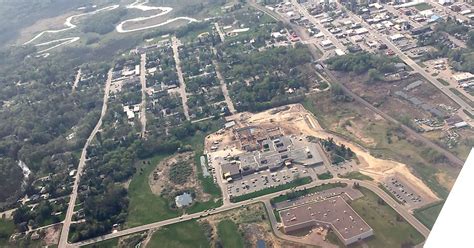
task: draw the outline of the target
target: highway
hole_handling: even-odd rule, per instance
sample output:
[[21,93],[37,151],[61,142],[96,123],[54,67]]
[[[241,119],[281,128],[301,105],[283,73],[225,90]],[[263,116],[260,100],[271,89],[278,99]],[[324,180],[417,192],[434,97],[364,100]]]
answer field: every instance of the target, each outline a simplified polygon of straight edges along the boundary
[[141,53],[140,72],[141,93],[141,95],[142,99],[140,107],[140,112],[141,132],[141,137],[145,139],[146,131],[146,126],[147,122],[146,115],[146,86],[146,53],[143,53],[142,55]]
[[[279,195],[288,193],[294,190],[301,190],[321,185],[327,183],[332,183],[341,182],[350,185],[356,182],[361,186],[370,190],[380,197],[426,238],[429,234],[429,229],[427,228],[390,196],[386,192],[379,188],[377,184],[373,182],[356,180],[334,178],[329,180],[319,181],[321,180],[315,181],[309,184],[300,186],[295,188],[277,192],[237,203],[233,203],[217,208],[214,210],[185,215],[179,217],[152,223],[119,231],[87,240],[71,244],[67,247],[78,247],[96,243],[102,241],[129,235],[178,223],[220,213],[248,205],[260,202],[264,203],[272,198],[279,196]],[[276,220],[272,221],[272,227],[276,229]],[[270,217],[273,212],[269,212]]]
[[77,196],[80,179],[84,170],[86,162],[87,148],[92,142],[95,136],[100,129],[102,125],[102,120],[105,115],[107,110],[107,106],[109,95],[110,87],[112,79],[112,69],[110,69],[108,73],[106,83],[104,89],[103,103],[100,117],[96,125],[92,131],[85,144],[82,150],[72,191],[65,218],[63,224],[59,242],[58,247],[61,248],[67,247],[69,232],[72,218],[74,211],[75,204]]

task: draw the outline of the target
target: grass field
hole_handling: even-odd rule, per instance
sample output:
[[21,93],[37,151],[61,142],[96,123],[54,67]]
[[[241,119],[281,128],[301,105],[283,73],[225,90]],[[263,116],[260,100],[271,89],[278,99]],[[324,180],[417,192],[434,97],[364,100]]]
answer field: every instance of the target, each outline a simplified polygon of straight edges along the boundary
[[414,6],[417,10],[421,11],[425,10],[432,9],[432,6],[426,3],[421,3],[419,4],[418,4]]
[[238,202],[247,200],[264,195],[265,195],[280,191],[296,187],[306,184],[311,183],[312,179],[309,177],[303,177],[305,178],[301,178],[293,180],[292,182],[274,187],[267,188],[262,190],[239,196],[231,198],[231,202]]
[[178,248],[200,248],[211,247],[203,231],[199,225],[196,221],[188,221],[171,225],[163,228],[154,233],[147,247],[155,247]]
[[400,221],[397,220],[398,213],[397,213],[389,206],[385,204],[381,206],[378,202],[379,197],[374,193],[364,188],[359,189],[365,196],[353,201],[350,204],[354,209],[374,230],[374,236],[366,241],[368,247],[372,247],[376,248],[381,247],[404,247],[403,245],[413,244],[414,245],[421,243],[425,238],[414,228],[404,220]]
[[415,210],[414,212],[414,216],[421,222],[430,229],[432,228],[444,204],[444,201],[443,201]]
[[333,175],[328,171],[326,172],[321,174],[317,174],[317,178],[321,180],[325,180],[332,179],[333,177]]
[[144,166],[137,169],[136,173],[133,177],[128,189],[130,201],[129,206],[129,213],[126,222],[126,227],[132,227],[167,219],[176,217],[180,214],[176,211],[169,210],[168,202],[163,198],[153,194],[148,183],[148,177],[158,163],[167,156],[163,155],[160,155],[152,158],[150,164],[141,165]]
[[340,177],[344,178],[360,180],[364,180],[373,181],[373,178],[369,176],[363,174],[357,171],[353,171],[340,176]]
[[243,239],[238,230],[238,227],[233,221],[229,220],[223,220],[218,223],[217,228],[218,235],[221,241],[222,241],[223,247],[228,247],[237,248],[244,247],[244,243]]
[[10,220],[0,219],[0,247],[6,247],[8,243],[9,239],[9,237],[13,234],[15,227],[15,226],[12,220]]

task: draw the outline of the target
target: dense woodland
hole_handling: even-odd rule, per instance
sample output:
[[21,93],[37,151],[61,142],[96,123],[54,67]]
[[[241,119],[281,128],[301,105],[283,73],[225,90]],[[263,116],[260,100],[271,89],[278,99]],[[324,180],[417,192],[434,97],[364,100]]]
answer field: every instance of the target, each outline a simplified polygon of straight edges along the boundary
[[[299,89],[307,90],[309,82],[302,80],[300,76],[302,72],[299,67],[300,66],[311,61],[311,57],[306,47],[297,45],[296,47],[286,47],[270,48],[260,52],[255,52],[242,53],[232,52],[224,53],[223,60],[225,62],[224,73],[226,79],[230,84],[231,96],[239,110],[247,110],[256,111],[286,104],[292,102],[301,100],[299,94]],[[289,94],[290,88],[295,94]]]

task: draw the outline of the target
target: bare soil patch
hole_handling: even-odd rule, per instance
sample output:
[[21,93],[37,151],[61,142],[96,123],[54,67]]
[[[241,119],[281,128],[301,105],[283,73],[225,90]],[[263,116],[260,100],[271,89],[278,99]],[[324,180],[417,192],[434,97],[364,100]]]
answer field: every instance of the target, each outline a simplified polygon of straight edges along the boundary
[[[180,191],[193,190],[196,195],[195,200],[202,202],[208,201],[210,199],[210,195],[203,192],[201,184],[198,180],[197,175],[196,166],[194,162],[194,153],[190,152],[185,153],[181,153],[168,158],[160,162],[155,169],[150,175],[148,180],[152,192],[157,195],[167,195],[172,196],[176,192]],[[175,166],[179,163],[189,163],[192,169],[192,172],[185,183],[181,184],[176,184],[170,181],[169,174],[171,167]]]

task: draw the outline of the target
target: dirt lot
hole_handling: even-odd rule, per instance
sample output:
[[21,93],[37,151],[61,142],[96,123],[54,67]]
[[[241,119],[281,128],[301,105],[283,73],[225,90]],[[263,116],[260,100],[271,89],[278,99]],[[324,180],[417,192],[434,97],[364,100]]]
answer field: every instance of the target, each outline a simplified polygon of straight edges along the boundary
[[[192,152],[188,152],[175,155],[159,163],[154,171],[150,174],[149,179],[149,184],[151,189],[154,194],[158,195],[162,194],[163,189],[165,189],[169,192],[174,192],[184,190],[193,189],[196,194],[196,200],[201,202],[210,200],[210,195],[204,193],[200,183],[197,178],[196,171],[196,166],[194,163],[194,155]],[[191,175],[188,179],[184,184],[177,184],[170,182],[169,176],[169,172],[171,167],[176,165],[178,163],[189,163],[193,171]]]
[[[412,97],[416,97],[422,102],[441,109],[448,114],[459,107],[450,99],[428,82],[424,80],[420,77],[415,75],[403,80],[391,82],[377,82],[372,84],[364,83],[368,81],[367,76],[337,73],[337,77],[352,91],[391,116],[400,118],[406,116],[410,117],[412,119],[430,118],[433,115],[419,107],[415,107],[412,103],[395,95],[395,92],[400,91]],[[404,90],[405,87],[410,84],[420,80],[424,82],[419,86],[410,90]],[[446,110],[446,107],[452,110]]]
[[45,229],[45,235],[43,239],[43,242],[48,246],[52,245],[53,246],[59,243],[59,238],[62,226],[61,224],[58,224]]

